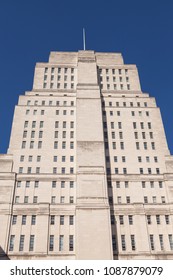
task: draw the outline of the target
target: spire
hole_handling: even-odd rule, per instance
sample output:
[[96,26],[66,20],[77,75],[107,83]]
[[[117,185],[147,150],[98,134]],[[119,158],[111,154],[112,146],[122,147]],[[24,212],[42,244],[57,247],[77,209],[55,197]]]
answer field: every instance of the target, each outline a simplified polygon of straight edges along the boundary
[[85,29],[83,27],[83,49],[86,50],[85,39]]

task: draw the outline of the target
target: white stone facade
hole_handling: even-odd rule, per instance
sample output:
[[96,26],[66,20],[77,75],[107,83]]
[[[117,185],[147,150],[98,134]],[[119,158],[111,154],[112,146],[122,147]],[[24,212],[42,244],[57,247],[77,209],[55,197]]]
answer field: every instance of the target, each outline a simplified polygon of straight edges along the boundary
[[169,152],[159,109],[156,105],[155,100],[146,93],[142,93],[136,65],[125,65],[120,53],[99,53],[92,51],[80,51],[78,52],[51,52],[48,63],[36,63],[33,90],[20,97],[15,110],[8,154],[0,156],[0,221],[3,227],[0,233],[0,259],[105,259],[173,259],[173,160]]

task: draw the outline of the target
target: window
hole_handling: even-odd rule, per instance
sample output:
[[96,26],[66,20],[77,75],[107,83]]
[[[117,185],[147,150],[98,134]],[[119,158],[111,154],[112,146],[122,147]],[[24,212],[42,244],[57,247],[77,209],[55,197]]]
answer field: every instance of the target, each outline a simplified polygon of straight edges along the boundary
[[30,181],[26,181],[25,187],[28,188],[30,187]]
[[116,149],[116,142],[112,142],[112,148],[115,149]]
[[49,251],[53,251],[54,249],[54,235],[50,235],[49,246]]
[[33,251],[34,249],[34,242],[35,236],[34,235],[30,235],[29,246],[29,251]]
[[151,129],[151,124],[152,123],[148,122],[148,128]]
[[150,162],[150,159],[147,155],[146,158],[146,162]]
[[55,217],[56,216],[52,215],[50,217],[50,225],[54,225],[55,223]]
[[135,116],[135,111],[131,111],[131,115],[134,116]]
[[31,220],[31,225],[35,225],[36,223],[36,215],[32,215]]
[[27,137],[27,133],[26,129],[23,133],[23,138],[26,138]]
[[152,172],[151,168],[148,168],[148,174],[152,174]]
[[55,141],[54,144],[54,149],[58,149],[58,141]]
[[136,142],[136,149],[139,150],[140,149],[139,142]]
[[32,168],[30,167],[27,168],[27,173],[30,174],[31,174]]
[[73,251],[74,249],[74,239],[73,235],[70,235],[69,238],[69,251]]
[[19,196],[16,196],[15,199],[15,203],[19,203]]
[[24,203],[28,203],[28,196],[24,196]]
[[70,149],[74,149],[74,142],[70,142]]
[[28,115],[30,111],[28,108],[26,111],[26,115]]
[[74,216],[70,215],[69,218],[69,225],[74,225]]
[[70,122],[70,128],[74,128],[74,122]]
[[74,162],[74,156],[70,156],[70,162]]
[[56,188],[56,181],[52,181],[52,188]]
[[131,246],[132,250],[135,250],[136,249],[135,242],[135,236],[133,235],[129,236],[131,237]]
[[169,239],[170,249],[173,250],[173,235],[171,234],[169,234],[168,237]]
[[36,126],[36,121],[32,121],[32,128],[35,128]]
[[115,170],[115,174],[118,174],[118,168],[113,169]]
[[154,188],[154,181],[150,181],[150,187],[153,188]]
[[116,187],[119,188],[120,188],[120,181],[117,181],[116,183]]
[[142,174],[143,174],[143,168],[139,168],[139,173]]
[[158,159],[155,155],[154,158],[154,162],[158,162]]
[[151,142],[151,146],[154,151],[155,149],[155,143],[153,142]]
[[60,225],[64,225],[64,215],[60,215]]
[[144,129],[144,123],[142,122],[140,122],[141,129]]
[[70,188],[73,188],[74,186],[74,181],[70,181]]
[[14,247],[15,235],[11,235],[10,238],[10,240],[9,251],[13,251],[14,249]]
[[39,197],[35,196],[33,198],[33,203],[37,203],[38,202],[38,198]]
[[61,188],[65,188],[65,181],[61,181]]
[[30,144],[30,149],[33,149],[34,147],[34,141],[31,141]]
[[156,174],[160,174],[160,169],[158,168],[156,168]]
[[59,251],[63,251],[64,237],[65,236],[61,235],[59,237]]
[[34,187],[37,188],[39,187],[39,181],[35,181],[34,183]]
[[135,139],[138,139],[138,132],[134,132]]
[[44,115],[44,112],[46,111],[42,110],[41,111],[41,115]]
[[22,225],[26,225],[26,220],[27,216],[26,215],[22,215]]
[[74,203],[74,197],[72,196],[70,196],[69,202],[72,203]]
[[156,223],[159,224],[160,224],[160,215],[156,215]]
[[144,196],[144,203],[148,203],[148,197],[146,196]]
[[142,181],[142,188],[145,188],[146,186],[146,185],[145,181]]
[[163,250],[164,250],[163,235],[161,234],[159,234],[160,247],[162,251]]
[[169,215],[165,215],[165,220],[166,224],[170,224]]
[[59,126],[59,122],[57,120],[55,123],[55,128],[58,128]]
[[61,173],[64,174],[65,174],[65,167],[62,167],[61,169]]
[[25,149],[26,147],[26,141],[22,141],[22,147],[20,148]]
[[21,187],[21,181],[18,181],[17,184],[17,188]]
[[19,167],[19,173],[23,173],[23,167]]
[[136,122],[133,122],[133,128],[136,129],[137,127]]
[[15,225],[17,222],[17,215],[13,215],[12,218],[12,225]]
[[57,167],[53,167],[53,174],[56,174],[57,172]]
[[65,202],[65,198],[66,197],[62,196],[60,198],[60,203],[64,203]]
[[123,174],[127,174],[127,169],[125,168],[123,168]]
[[146,137],[145,132],[142,132],[142,138],[145,139],[146,139]]
[[40,121],[40,126],[38,127],[43,128],[44,122],[42,121]]
[[39,131],[39,138],[42,138],[43,136],[43,131]]
[[122,215],[120,215],[119,218],[120,225],[124,225],[124,216]]
[[119,195],[117,198],[117,203],[120,204],[121,204],[121,197]]
[[154,236],[152,235],[150,235],[150,242],[151,250],[155,250],[154,241]]
[[51,203],[54,204],[55,202],[56,197],[54,196],[52,196],[51,199]]
[[53,159],[54,162],[57,162],[58,158],[57,156],[54,156]]
[[153,132],[149,132],[150,139],[153,139]]
[[147,215],[147,224],[149,224],[150,226],[151,222],[151,215]]
[[126,196],[126,202],[129,203],[130,203],[130,197],[128,196]]
[[118,128],[121,129],[122,129],[122,123],[120,122],[118,122]]
[[38,141],[38,149],[42,148],[42,141]]
[[121,235],[121,239],[122,251],[125,251],[126,249],[125,235]]
[[28,121],[25,121],[24,124],[24,128],[27,128],[28,126]]
[[129,224],[129,225],[133,225],[133,216],[131,215],[128,216]]
[[166,203],[165,198],[164,196],[161,196],[161,201],[162,203]]
[[37,156],[37,162],[40,162],[41,160],[41,156]]
[[124,149],[124,142],[120,142],[120,147],[123,151]]
[[111,129],[114,129],[114,122],[111,122]]

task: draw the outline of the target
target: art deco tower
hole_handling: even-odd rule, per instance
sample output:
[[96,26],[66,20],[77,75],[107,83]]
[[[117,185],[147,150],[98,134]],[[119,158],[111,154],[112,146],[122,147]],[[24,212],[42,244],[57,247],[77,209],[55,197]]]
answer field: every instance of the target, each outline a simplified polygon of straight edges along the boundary
[[21,259],[158,259],[173,259],[173,160],[169,152],[159,109],[156,105],[155,99],[141,91],[137,69],[135,65],[125,65],[120,53],[100,53],[92,51],[80,51],[78,52],[51,52],[48,63],[37,63],[35,70],[33,90],[20,97],[15,109],[8,154],[0,156],[0,224],[2,225],[0,233],[0,258]]

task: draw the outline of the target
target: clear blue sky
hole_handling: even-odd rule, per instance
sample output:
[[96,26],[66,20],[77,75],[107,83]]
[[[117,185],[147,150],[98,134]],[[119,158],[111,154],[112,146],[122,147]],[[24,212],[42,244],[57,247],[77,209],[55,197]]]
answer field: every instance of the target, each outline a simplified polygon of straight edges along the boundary
[[0,7],[0,93],[0,152],[5,154],[8,147],[9,140],[14,108],[18,101],[18,96],[22,94],[26,91],[32,89],[34,69],[36,62],[47,62],[50,51],[77,51],[82,48],[82,31],[83,25],[86,29],[86,39],[87,49],[91,49],[96,51],[115,52],[122,52],[126,64],[136,64],[138,68],[143,92],[147,92],[156,98],[158,105],[161,109],[164,124],[170,150],[173,152],[173,42],[173,0],[167,0],[98,0],[31,0],[27,1],[21,0],[1,0]]

